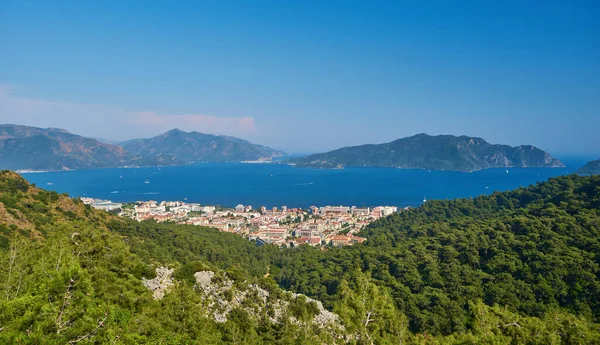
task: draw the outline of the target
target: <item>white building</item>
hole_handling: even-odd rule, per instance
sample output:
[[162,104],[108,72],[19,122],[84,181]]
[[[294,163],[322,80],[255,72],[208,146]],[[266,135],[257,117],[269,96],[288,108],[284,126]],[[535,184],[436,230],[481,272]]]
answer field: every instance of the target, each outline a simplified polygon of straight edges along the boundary
[[115,203],[108,201],[101,201],[103,202],[98,202],[94,203],[90,206],[94,207],[92,208],[108,211],[119,209],[122,207],[122,203]]
[[201,208],[201,211],[208,214],[214,214],[215,210],[216,210],[215,206],[205,206]]
[[398,208],[394,206],[381,206],[381,211],[383,216],[387,216],[398,211]]

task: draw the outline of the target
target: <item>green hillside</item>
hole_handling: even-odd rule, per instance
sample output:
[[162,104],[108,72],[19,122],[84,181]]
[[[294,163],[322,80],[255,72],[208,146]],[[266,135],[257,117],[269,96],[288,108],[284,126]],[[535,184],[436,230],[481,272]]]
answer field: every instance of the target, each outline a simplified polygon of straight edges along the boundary
[[277,278],[281,286],[313,296],[332,306],[340,297],[335,294],[339,278],[356,267],[369,272],[378,283],[389,288],[400,310],[408,316],[411,330],[418,333],[451,334],[474,329],[471,302],[482,301],[487,305],[499,305],[514,313],[541,318],[556,311],[568,312],[594,322],[600,321],[600,176],[584,177],[574,175],[552,179],[547,182],[513,191],[475,198],[449,201],[429,201],[421,207],[376,221],[359,235],[369,238],[365,245],[321,252],[306,252],[301,260],[297,254],[283,255],[278,264]]
[[[256,246],[236,236],[219,233],[212,229],[193,227],[193,233],[197,241],[193,246],[179,249],[155,241],[156,235],[169,236],[175,244],[190,234],[191,228],[177,229],[150,223],[129,225],[106,213],[97,211],[65,196],[31,187],[16,173],[0,172],[0,344],[233,344],[290,344],[295,339],[311,344],[333,343],[332,331],[339,322],[321,327],[314,321],[319,312],[318,303],[281,290],[269,279],[251,277],[244,269],[262,261],[244,262]],[[143,285],[145,278],[155,278],[154,269],[162,264],[174,268],[174,283],[161,301],[153,299],[153,293]],[[213,286],[224,291],[201,293],[192,280],[195,271],[214,272]],[[243,298],[243,303],[228,311],[226,322],[217,322],[211,315],[222,312],[219,306],[210,306],[206,302],[214,299],[228,304]],[[119,227],[124,232],[139,231],[139,236],[124,237],[108,229],[107,224]],[[189,261],[188,250],[196,250],[199,261]],[[267,296],[258,303],[254,294],[266,292]],[[234,258],[241,266],[232,261],[230,254],[240,252],[240,256]],[[225,290],[221,282],[229,283]],[[260,250],[252,254],[258,258]],[[266,263],[261,270],[267,272]]]
[[[202,227],[127,221],[83,205],[80,201],[35,188],[13,172],[1,172],[0,183],[0,344],[65,344],[69,343],[122,344],[543,344],[600,344],[600,177],[566,176],[523,189],[476,198],[450,201],[431,201],[421,207],[380,220],[361,233],[369,239],[363,245],[325,250],[308,247],[289,250],[255,244],[237,236]],[[146,286],[158,267],[173,268],[172,284],[164,290],[164,298],[157,300]],[[213,281],[202,283],[196,273],[210,272]],[[304,293],[316,301],[286,291]],[[319,308],[319,301],[334,314]]]

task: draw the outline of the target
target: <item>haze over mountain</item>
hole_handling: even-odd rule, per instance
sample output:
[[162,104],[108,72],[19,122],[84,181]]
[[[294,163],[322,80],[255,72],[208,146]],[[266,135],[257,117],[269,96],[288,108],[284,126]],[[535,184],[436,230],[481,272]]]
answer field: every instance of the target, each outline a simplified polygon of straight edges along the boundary
[[220,135],[203,134],[195,131],[187,132],[178,129],[174,129],[163,134],[151,138],[130,140],[121,144],[128,152],[141,156],[149,156],[159,154],[171,155],[175,159],[179,161],[189,163],[205,161],[251,161],[260,160],[265,161],[270,160],[274,157],[280,157],[285,155],[284,152],[264,146],[253,144],[247,141],[233,137]]
[[34,127],[14,125],[0,125],[0,169],[23,170],[65,170],[112,167],[174,165],[204,161],[222,161],[267,160],[275,156],[280,156],[285,153],[266,147],[252,144],[246,141],[232,137],[208,135],[196,132],[186,133],[178,130],[174,130],[150,139],[136,139],[125,143],[126,148],[73,134],[63,129]]
[[116,167],[129,165],[146,164],[150,165],[159,163],[159,160],[136,157],[129,154],[121,147],[101,142],[97,140],[72,134],[63,129],[51,128],[40,128],[15,125],[0,125],[0,169],[59,170],[79,169],[105,167]]
[[502,167],[565,167],[562,162],[554,158],[548,153],[533,146],[523,145],[516,147],[505,145],[493,145],[480,138],[474,137],[446,135],[431,136],[426,134],[419,134],[414,136],[400,139],[385,144],[372,144],[342,148],[329,152],[310,155],[305,157],[288,160],[288,163],[298,166],[332,168],[350,166],[395,167],[409,169],[423,169],[469,171]]
[[594,160],[589,162],[575,172],[578,174],[585,175],[589,175],[600,174],[600,159],[596,160]]

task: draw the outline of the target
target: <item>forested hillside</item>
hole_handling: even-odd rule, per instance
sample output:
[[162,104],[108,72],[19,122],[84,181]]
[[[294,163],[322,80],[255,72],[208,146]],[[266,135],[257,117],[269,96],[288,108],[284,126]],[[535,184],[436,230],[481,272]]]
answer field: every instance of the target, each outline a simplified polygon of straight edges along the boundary
[[514,313],[542,318],[557,311],[568,312],[594,322],[600,321],[600,177],[567,176],[558,178],[527,188],[470,199],[461,199],[450,201],[430,201],[421,207],[377,221],[360,234],[369,238],[365,245],[326,251],[282,254],[276,265],[279,269],[275,275],[281,286],[314,296],[332,307],[340,297],[336,295],[339,277],[356,266],[370,273],[379,284],[389,288],[399,309],[409,317],[411,331],[438,334],[460,333],[474,328],[471,302],[481,301],[488,305],[499,305]]
[[[342,324],[331,314],[328,321],[316,318],[323,315],[316,302],[281,290],[271,279],[251,277],[244,269],[253,262],[244,263],[244,247],[253,252],[256,247],[234,235],[221,234],[211,229],[193,227],[194,237],[206,245],[179,249],[153,241],[157,234],[170,234],[175,244],[180,232],[172,232],[169,226],[162,228],[156,224],[141,224],[140,232],[148,239],[126,238],[108,229],[107,224],[117,225],[121,221],[110,214],[94,210],[63,195],[34,188],[13,172],[0,172],[0,344],[260,344],[267,343],[290,344],[297,340],[302,343],[315,344],[342,342],[342,335],[333,334]],[[175,280],[162,286],[166,293],[160,301],[153,298],[153,292],[145,287],[157,268],[163,265],[174,268]],[[187,261],[188,257],[178,254],[201,248],[212,248],[196,256],[203,261]],[[213,280],[199,282],[194,273],[198,271]],[[140,247],[133,254],[129,242]],[[241,250],[240,257],[225,258]],[[244,264],[238,269],[232,258]],[[127,231],[127,224],[121,223],[123,232]],[[225,272],[217,267],[230,267]]]
[[[19,175],[3,171],[0,180],[0,343],[31,344],[99,343],[124,344],[153,343],[166,344],[335,344],[600,344],[600,177],[571,176],[558,178],[527,188],[478,198],[428,202],[421,207],[380,220],[362,231],[369,241],[362,245],[324,250],[308,247],[281,249],[271,246],[256,247],[254,243],[236,236],[201,227],[126,221],[83,205],[80,201],[29,186]],[[155,267],[173,267],[173,285],[166,289],[164,298],[156,301],[142,278],[154,278]],[[318,304],[285,292],[281,287],[322,301],[326,308],[333,312],[334,326],[324,327]],[[208,296],[196,273],[214,271],[215,289],[228,285],[218,296]],[[212,316],[223,312],[223,308],[229,312],[226,322]],[[215,299],[224,307],[215,309]]]

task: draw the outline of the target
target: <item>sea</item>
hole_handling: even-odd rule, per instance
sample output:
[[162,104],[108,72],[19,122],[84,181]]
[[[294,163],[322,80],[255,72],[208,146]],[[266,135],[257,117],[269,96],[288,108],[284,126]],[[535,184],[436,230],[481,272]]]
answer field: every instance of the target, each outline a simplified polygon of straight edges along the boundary
[[337,170],[293,167],[284,164],[238,163],[203,163],[183,166],[131,168],[112,168],[21,174],[30,182],[42,188],[68,194],[73,197],[89,197],[121,202],[128,202],[154,200],[159,201],[182,201],[231,207],[241,204],[254,206],[279,207],[283,206],[307,208],[311,206],[340,205],[369,207],[383,205],[403,207],[421,205],[425,200],[470,197],[527,186],[556,176],[570,174],[587,162],[589,158],[562,158],[567,168],[516,168],[490,169],[472,172],[464,172],[365,167],[348,167]]

